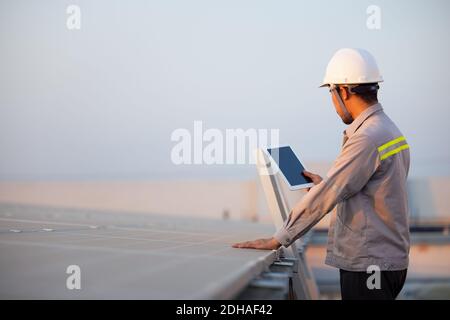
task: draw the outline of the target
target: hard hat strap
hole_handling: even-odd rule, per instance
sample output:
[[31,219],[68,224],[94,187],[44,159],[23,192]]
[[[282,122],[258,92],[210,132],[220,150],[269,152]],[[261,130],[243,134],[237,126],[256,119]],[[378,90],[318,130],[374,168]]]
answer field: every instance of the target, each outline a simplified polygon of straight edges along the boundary
[[344,114],[345,118],[349,119],[350,120],[354,120],[353,118],[347,109],[337,89],[337,86],[333,84],[331,84],[330,87],[330,91],[334,92],[338,102]]

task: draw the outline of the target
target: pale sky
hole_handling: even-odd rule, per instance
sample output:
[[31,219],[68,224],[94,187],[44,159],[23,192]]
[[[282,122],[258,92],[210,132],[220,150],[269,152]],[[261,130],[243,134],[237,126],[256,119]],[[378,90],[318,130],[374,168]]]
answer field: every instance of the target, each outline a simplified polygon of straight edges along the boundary
[[[450,110],[448,80],[450,73],[450,1],[417,1],[325,1],[204,0],[114,1],[110,0],[34,1],[0,0],[0,180],[107,179],[245,178],[256,175],[253,166],[234,165],[222,166],[191,165],[177,166],[171,162],[170,153],[175,143],[170,140],[171,133],[178,128],[193,130],[194,120],[203,121],[204,127],[223,130],[236,128],[279,129],[281,144],[290,144],[304,161],[332,161],[338,154],[344,126],[335,113],[327,90],[318,88],[329,59],[340,47],[358,47],[367,49],[375,56],[384,78],[379,97],[387,113],[402,130],[412,149],[412,175],[450,175]],[[68,30],[66,7],[73,3],[81,8],[81,30]],[[366,25],[368,5],[377,5],[381,10],[381,30],[369,30]]]

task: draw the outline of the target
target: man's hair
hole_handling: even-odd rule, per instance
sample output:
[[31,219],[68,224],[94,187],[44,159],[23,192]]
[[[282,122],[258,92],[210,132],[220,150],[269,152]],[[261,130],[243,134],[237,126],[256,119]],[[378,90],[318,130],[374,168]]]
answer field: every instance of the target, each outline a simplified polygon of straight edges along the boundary
[[377,94],[379,87],[380,86],[376,83],[370,83],[366,84],[361,84],[354,87],[351,87],[350,91],[355,94],[367,103],[374,103],[378,101]]

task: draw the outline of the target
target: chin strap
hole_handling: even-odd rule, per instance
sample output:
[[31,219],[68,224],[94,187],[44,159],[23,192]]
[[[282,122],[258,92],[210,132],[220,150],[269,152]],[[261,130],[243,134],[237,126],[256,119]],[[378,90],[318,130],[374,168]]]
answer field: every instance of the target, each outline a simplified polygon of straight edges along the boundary
[[350,122],[354,121],[353,120],[353,118],[347,109],[337,89],[337,86],[333,84],[331,84],[330,87],[330,91],[332,91],[335,95],[346,120],[347,120]]

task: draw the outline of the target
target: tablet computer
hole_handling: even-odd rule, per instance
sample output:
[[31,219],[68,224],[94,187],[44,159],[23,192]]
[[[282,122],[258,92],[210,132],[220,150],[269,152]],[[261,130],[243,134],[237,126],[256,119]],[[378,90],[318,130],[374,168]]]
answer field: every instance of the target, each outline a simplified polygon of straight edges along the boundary
[[311,179],[305,176],[303,172],[305,169],[298,158],[293,151],[290,146],[283,146],[279,147],[267,147],[263,149],[268,155],[273,165],[275,165],[281,172],[284,179],[288,185],[290,190],[295,190],[312,187],[314,185]]

